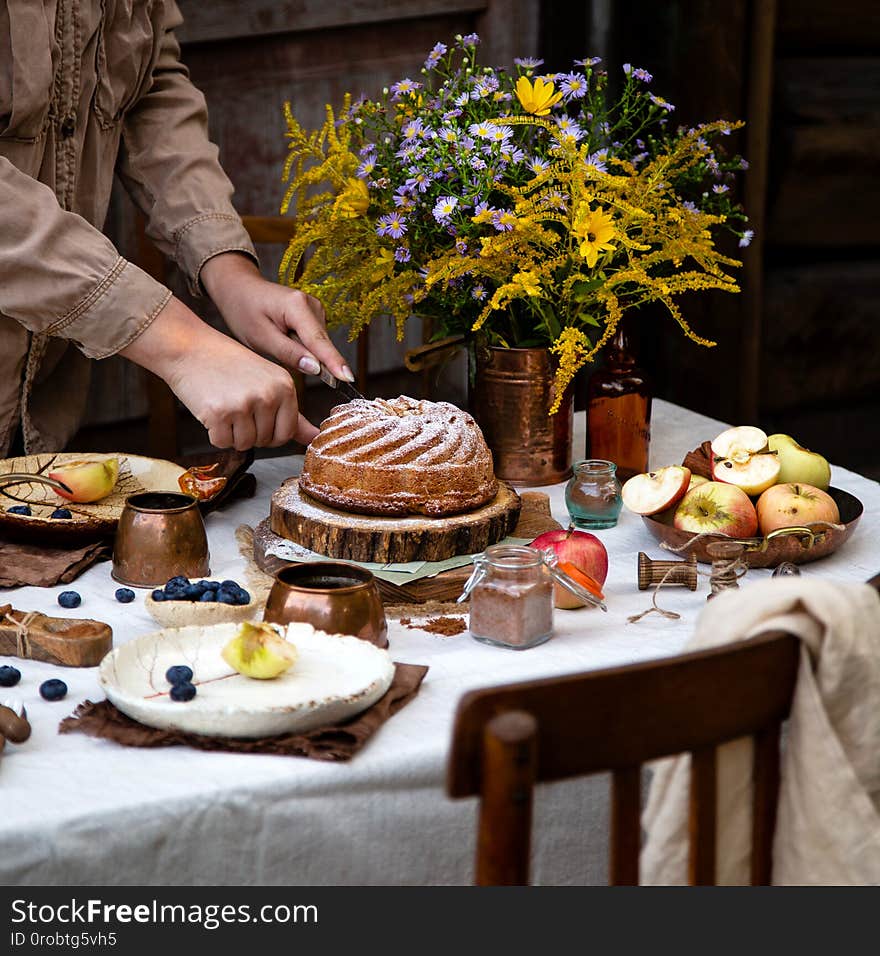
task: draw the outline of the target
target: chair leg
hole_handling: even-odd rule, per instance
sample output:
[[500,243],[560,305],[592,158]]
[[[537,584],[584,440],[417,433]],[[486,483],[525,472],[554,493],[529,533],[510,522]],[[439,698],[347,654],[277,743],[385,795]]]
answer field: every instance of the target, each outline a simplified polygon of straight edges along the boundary
[[486,726],[483,743],[481,798],[478,834],[476,881],[478,885],[528,885],[533,793],[537,760],[537,723],[531,715],[520,711],[513,711],[495,717]]
[[610,855],[610,884],[617,886],[636,886],[639,880],[639,855],[641,842],[640,813],[640,766],[635,766],[613,772],[612,780]]
[[751,885],[770,885],[772,880],[772,853],[780,779],[779,742],[781,723],[777,722],[754,736],[753,781],[751,876]]
[[691,755],[690,807],[689,824],[689,884],[694,885],[715,885],[716,853],[716,751],[713,746],[695,751]]

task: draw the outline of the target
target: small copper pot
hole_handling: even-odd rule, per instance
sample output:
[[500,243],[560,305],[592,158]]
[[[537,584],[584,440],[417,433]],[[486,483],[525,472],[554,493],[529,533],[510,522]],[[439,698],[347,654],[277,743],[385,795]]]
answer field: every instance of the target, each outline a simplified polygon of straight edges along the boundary
[[266,603],[263,619],[268,622],[282,624],[294,622],[307,622],[317,629],[332,634],[353,635],[382,648],[388,647],[386,616],[375,578],[368,570],[343,562],[308,562],[287,567],[277,573]]
[[112,576],[117,582],[136,587],[159,587],[174,576],[205,577],[210,573],[208,544],[204,522],[196,498],[176,492],[141,492],[128,497],[118,524],[114,544]]
[[557,395],[554,382],[555,368],[548,348],[509,348],[487,347],[476,343],[471,352],[470,410],[481,429],[493,455],[495,474],[515,486],[539,486],[565,481],[572,473],[573,390],[570,385],[563,394],[559,410],[552,416],[548,413]]

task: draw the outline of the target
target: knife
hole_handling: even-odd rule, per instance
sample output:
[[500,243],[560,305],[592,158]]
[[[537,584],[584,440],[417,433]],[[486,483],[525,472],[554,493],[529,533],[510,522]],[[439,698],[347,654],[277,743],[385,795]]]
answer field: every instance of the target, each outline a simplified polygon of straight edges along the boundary
[[347,401],[355,399],[366,400],[364,396],[356,389],[354,385],[343,380],[335,378],[322,362],[320,366],[319,378],[327,385],[341,393]]

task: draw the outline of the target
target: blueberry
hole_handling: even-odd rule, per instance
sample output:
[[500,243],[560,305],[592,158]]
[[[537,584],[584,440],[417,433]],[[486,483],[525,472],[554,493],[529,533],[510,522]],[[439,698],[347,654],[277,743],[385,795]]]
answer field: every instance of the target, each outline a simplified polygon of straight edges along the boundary
[[251,597],[250,593],[243,588],[239,588],[239,590],[237,593],[237,603],[240,605],[246,605],[250,603]]
[[5,687],[12,687],[19,683],[21,678],[21,674],[19,670],[12,666],[6,665],[0,667],[0,686]]
[[135,592],[128,588],[122,588],[115,590],[115,597],[118,602],[126,604],[135,600]]
[[201,595],[199,600],[201,603],[216,602],[217,598],[217,592],[213,590],[205,590]]
[[165,592],[161,589],[156,589],[151,592],[151,596],[153,600],[159,602],[167,600]]
[[62,507],[57,508],[51,513],[50,518],[55,519],[72,519],[72,514],[69,509]]
[[171,685],[186,684],[191,682],[193,675],[193,671],[188,665],[173,665],[166,672],[166,679]]
[[233,580],[228,579],[221,582],[220,589],[234,591],[240,587],[237,582]]
[[194,601],[198,601],[203,593],[202,589],[197,584],[188,585],[183,592],[182,597],[187,600]]
[[17,505],[7,509],[8,514],[13,514],[25,516],[31,516],[32,512],[29,505]]
[[72,609],[76,608],[80,605],[82,600],[80,594],[75,591],[66,591],[60,593],[58,596],[58,604],[62,607],[68,609]]
[[197,690],[194,684],[187,682],[172,685],[170,692],[171,699],[178,702],[186,702],[191,700],[196,696]]
[[179,575],[169,579],[166,583],[165,588],[167,591],[169,587],[174,588],[179,588],[188,586],[190,582],[186,576]]
[[222,589],[217,592],[217,602],[222,604],[231,605],[236,605],[239,603],[237,593]]
[[39,690],[42,697],[48,701],[57,701],[63,699],[68,692],[68,688],[65,682],[59,679],[49,679],[41,684]]
[[206,582],[208,589],[216,591],[220,589],[221,585],[219,581],[210,581]]

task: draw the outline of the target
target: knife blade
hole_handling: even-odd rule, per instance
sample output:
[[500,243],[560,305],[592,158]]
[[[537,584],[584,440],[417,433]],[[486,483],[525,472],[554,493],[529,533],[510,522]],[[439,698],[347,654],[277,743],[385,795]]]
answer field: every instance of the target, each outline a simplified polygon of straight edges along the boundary
[[366,400],[364,396],[356,389],[354,385],[343,380],[336,378],[326,367],[323,363],[320,363],[320,368],[319,377],[323,382],[343,395],[347,401],[355,399]]

